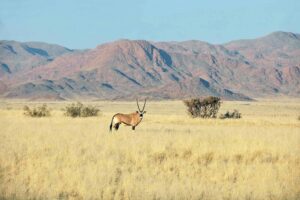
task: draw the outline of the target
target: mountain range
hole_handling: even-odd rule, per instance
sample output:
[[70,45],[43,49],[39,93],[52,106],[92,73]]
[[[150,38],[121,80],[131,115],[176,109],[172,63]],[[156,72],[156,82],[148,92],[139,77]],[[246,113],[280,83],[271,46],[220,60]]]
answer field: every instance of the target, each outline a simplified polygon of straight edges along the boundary
[[93,49],[79,50],[72,50],[61,46],[38,42],[32,42],[0,41],[0,98],[14,98],[34,100],[44,99],[61,100],[87,99],[91,100],[106,99],[132,99],[138,97],[147,97],[151,99],[181,99],[214,95],[225,99],[248,100],[255,98],[285,96],[300,97],[300,34],[284,32],[275,32],[257,39],[233,41],[225,44],[217,45],[195,40],[179,42],[156,42],[141,40],[120,40],[100,45]]

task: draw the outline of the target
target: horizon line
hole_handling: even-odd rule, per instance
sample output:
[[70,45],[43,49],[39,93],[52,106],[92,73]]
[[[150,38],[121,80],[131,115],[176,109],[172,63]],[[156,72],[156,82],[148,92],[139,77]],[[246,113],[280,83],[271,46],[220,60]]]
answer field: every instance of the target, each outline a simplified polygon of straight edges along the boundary
[[98,46],[115,42],[124,40],[133,41],[146,41],[152,43],[164,43],[162,42],[170,43],[175,42],[173,43],[178,43],[192,41],[202,42],[213,45],[224,45],[233,42],[238,41],[253,40],[263,38],[273,34],[280,33],[286,33],[284,34],[290,33],[294,34],[299,35],[300,33],[299,33],[288,31],[277,30],[257,37],[247,38],[243,38],[230,40],[226,42],[220,43],[214,43],[203,40],[198,39],[178,40],[165,40],[163,41],[157,40],[137,39],[121,38],[115,40],[107,41],[100,43],[96,44],[94,47],[88,48],[70,48],[67,46],[57,43],[53,42],[41,41],[25,41],[10,39],[1,39],[0,42],[5,41],[23,43],[42,43],[52,45],[57,45],[66,48],[70,50],[86,50],[95,48]]

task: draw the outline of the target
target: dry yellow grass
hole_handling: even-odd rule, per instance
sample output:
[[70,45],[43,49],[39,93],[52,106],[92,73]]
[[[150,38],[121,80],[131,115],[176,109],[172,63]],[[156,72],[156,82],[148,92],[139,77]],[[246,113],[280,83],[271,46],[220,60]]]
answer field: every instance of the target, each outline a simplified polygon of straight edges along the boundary
[[2,101],[0,105],[0,199],[204,199],[246,199],[279,200],[283,199],[294,200],[300,199],[300,122],[297,118],[300,114],[300,101],[223,102],[220,113],[237,108],[242,114],[242,119],[236,120],[215,120],[192,119],[187,116],[184,105],[177,101],[149,102],[146,107],[147,113],[143,121],[134,132],[128,127],[121,126],[118,132],[109,135],[108,127],[113,113],[118,112],[129,112],[136,110],[134,102],[94,102],[102,111],[102,115],[97,117],[76,119],[65,117],[60,110],[66,103],[48,103],[53,110],[51,117],[38,119],[22,116],[22,106],[36,103],[14,102]]

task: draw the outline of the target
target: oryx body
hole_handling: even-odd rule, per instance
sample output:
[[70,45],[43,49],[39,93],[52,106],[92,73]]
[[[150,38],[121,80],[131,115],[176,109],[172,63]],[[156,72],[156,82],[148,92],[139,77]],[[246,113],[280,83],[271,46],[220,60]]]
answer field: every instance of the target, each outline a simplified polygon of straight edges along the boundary
[[126,114],[118,113],[113,116],[111,122],[110,127],[110,131],[112,131],[112,127],[116,128],[115,129],[115,130],[119,130],[118,129],[121,124],[126,124],[124,125],[131,126],[133,131],[134,129],[135,131],[135,127],[142,121],[143,117],[143,115],[147,112],[145,111],[144,111],[146,103],[146,98],[144,104],[144,105],[142,110],[140,110],[138,102],[138,99],[137,102],[138,111],[134,112],[135,113]]

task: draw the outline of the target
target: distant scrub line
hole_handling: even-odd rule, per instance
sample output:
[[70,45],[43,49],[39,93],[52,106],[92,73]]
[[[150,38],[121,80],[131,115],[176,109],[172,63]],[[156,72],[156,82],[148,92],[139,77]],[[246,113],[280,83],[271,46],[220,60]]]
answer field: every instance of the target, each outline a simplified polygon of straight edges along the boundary
[[[217,114],[222,103],[219,97],[210,96],[202,99],[200,98],[189,99],[182,101],[187,108],[187,113],[193,118],[217,118]],[[89,117],[98,116],[101,111],[97,107],[89,105],[87,106],[80,102],[76,102],[78,103],[73,103],[69,105],[62,109],[64,111],[64,115],[70,117]],[[47,104],[43,104],[42,106],[34,107],[30,108],[29,106],[25,105],[23,108],[23,114],[26,116],[38,118],[51,116],[51,109],[47,107]],[[228,111],[224,113],[219,115],[219,119],[238,119],[242,118],[242,114],[235,108],[232,112]],[[300,122],[300,114],[297,118]]]
[[[74,103],[65,107],[63,110],[65,116],[73,117],[87,117],[98,116],[98,115],[100,111],[98,108],[91,106],[86,106],[79,102],[75,103],[77,104]],[[24,109],[24,114],[25,116],[36,117],[47,117],[51,116],[51,110],[46,106],[48,105],[44,104],[43,105],[36,108],[31,108],[28,106],[24,106],[23,111]]]
[[[221,98],[217,97],[210,96],[202,99],[198,98],[184,100],[183,103],[186,105],[188,114],[193,118],[217,118],[217,114],[221,105]],[[72,105],[67,105],[63,110],[65,116],[76,118],[74,117],[89,117],[96,116],[100,113],[99,109],[93,106],[86,106],[80,102],[75,103],[70,104]],[[51,111],[45,103],[42,106],[31,108],[27,105],[23,108],[25,116],[36,117],[47,117],[51,116]],[[241,118],[241,113],[236,109],[232,112],[227,111],[227,112],[219,116],[220,119],[224,119],[228,118],[237,119]],[[297,119],[300,120],[300,115]]]

